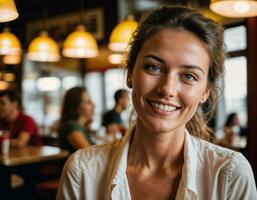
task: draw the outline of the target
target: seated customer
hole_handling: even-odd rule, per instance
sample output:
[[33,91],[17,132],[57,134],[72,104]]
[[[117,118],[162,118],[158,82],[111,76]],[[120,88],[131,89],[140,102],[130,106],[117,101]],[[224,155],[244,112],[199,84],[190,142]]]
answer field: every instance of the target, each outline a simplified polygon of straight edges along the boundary
[[73,87],[66,92],[63,103],[61,114],[59,133],[59,141],[60,147],[64,148],[70,151],[71,153],[79,149],[95,144],[91,136],[90,132],[86,129],[86,125],[91,122],[94,114],[94,104],[92,101],[86,88],[82,87]]
[[16,148],[20,148],[24,147],[28,144],[32,144],[36,145],[40,144],[40,139],[37,133],[37,128],[35,123],[33,119],[32,118],[21,111],[20,99],[16,92],[12,90],[5,90],[0,92],[0,129],[3,130],[8,130],[10,133],[11,140],[10,141],[11,147]]
[[124,89],[119,89],[114,93],[115,104],[114,108],[104,113],[103,117],[102,124],[106,129],[107,136],[108,135],[123,134],[126,132],[126,128],[124,125],[124,123],[121,117],[121,113],[127,109],[128,107],[129,101],[129,97],[128,92]]
[[218,143],[224,146],[227,146],[232,145],[233,137],[238,136],[246,136],[247,134],[247,129],[241,126],[239,117],[237,113],[233,112],[229,114],[227,118],[223,128],[222,129],[218,129],[216,133],[216,139]]

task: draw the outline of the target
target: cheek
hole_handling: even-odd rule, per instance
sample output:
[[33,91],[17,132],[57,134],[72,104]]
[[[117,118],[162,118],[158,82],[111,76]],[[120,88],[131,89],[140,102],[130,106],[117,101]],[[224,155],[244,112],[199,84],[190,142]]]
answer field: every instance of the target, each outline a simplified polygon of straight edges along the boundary
[[190,91],[186,91],[182,93],[180,93],[180,97],[183,99],[183,103],[186,105],[190,106],[191,107],[198,107],[198,106],[201,101],[203,97],[203,92],[204,94],[203,90],[188,90]]
[[79,109],[81,111],[79,112],[86,113],[90,110],[87,108],[90,108],[86,105],[81,105]]

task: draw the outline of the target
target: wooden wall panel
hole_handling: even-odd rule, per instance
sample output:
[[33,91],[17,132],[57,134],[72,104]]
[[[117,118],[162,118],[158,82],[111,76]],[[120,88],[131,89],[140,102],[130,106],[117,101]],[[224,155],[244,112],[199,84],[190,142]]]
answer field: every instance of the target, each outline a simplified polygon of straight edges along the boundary
[[248,19],[247,20],[247,30],[248,30],[247,34],[248,42],[247,41],[248,49],[247,48],[248,64],[247,75],[248,81],[247,85],[248,87],[248,131],[249,129],[248,138],[248,148],[247,156],[252,166],[254,174],[255,174],[255,180],[257,180],[257,18],[250,18]]

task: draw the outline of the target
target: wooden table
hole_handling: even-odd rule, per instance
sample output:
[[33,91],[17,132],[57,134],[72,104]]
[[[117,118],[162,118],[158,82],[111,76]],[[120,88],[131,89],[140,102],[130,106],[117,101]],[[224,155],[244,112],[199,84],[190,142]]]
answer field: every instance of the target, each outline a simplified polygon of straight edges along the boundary
[[47,146],[29,146],[22,149],[11,149],[9,153],[4,155],[0,155],[0,194],[8,197],[11,193],[11,182],[10,178],[12,173],[20,173],[24,174],[25,178],[25,183],[30,187],[34,185],[39,175],[35,173],[36,169],[40,166],[53,162],[64,161],[69,156],[69,152],[61,149],[57,147]]

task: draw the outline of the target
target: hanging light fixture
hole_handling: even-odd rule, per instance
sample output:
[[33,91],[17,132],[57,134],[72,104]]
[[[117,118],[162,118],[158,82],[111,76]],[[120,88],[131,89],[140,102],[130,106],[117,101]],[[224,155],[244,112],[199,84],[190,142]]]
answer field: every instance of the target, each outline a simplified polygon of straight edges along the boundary
[[16,19],[19,15],[16,8],[14,0],[0,0],[0,22],[6,22],[11,21]]
[[3,80],[7,82],[11,82],[15,80],[15,74],[10,72],[6,72],[3,76]]
[[63,48],[62,52],[64,56],[74,58],[90,58],[97,57],[99,53],[98,52],[98,47],[96,39],[95,39],[91,33],[87,32],[85,27],[83,24],[83,16],[84,4],[84,0],[80,0],[80,24],[82,24],[78,26],[75,31],[68,35],[64,42]]
[[30,44],[29,45],[27,56],[28,58],[29,59],[33,61],[48,62],[55,62],[60,60],[60,54],[58,45],[53,39],[49,37],[47,32],[46,31],[42,31],[39,36],[32,40]]
[[5,90],[9,87],[9,83],[5,81],[1,80],[0,81],[0,90]]
[[257,1],[255,0],[211,0],[210,9],[214,12],[222,16],[226,17],[237,18],[252,17],[257,16]]
[[1,33],[0,34],[0,55],[20,55],[21,53],[21,45],[18,39],[15,35],[10,32],[8,28],[5,28],[3,32]]
[[90,33],[86,31],[85,27],[83,25],[79,25],[76,30],[76,31],[73,32],[65,39],[62,52],[64,56],[68,57],[77,58],[92,58],[97,56],[98,54],[98,46],[96,40]]
[[110,37],[110,42],[108,46],[110,50],[114,51],[123,52],[127,51],[128,49],[128,44],[131,38],[133,33],[136,29],[138,25],[138,23],[137,23],[132,15],[128,15],[126,19],[122,22],[117,25],[113,30]]
[[21,56],[19,55],[5,55],[3,58],[3,62],[4,64],[15,65],[20,63],[21,61]]

